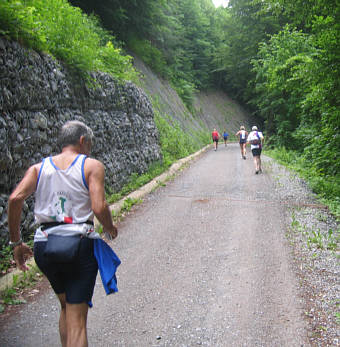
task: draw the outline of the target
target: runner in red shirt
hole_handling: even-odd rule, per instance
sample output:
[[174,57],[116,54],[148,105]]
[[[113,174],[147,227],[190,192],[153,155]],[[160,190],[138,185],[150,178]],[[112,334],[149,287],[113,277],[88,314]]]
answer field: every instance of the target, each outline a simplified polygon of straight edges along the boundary
[[220,136],[217,130],[215,128],[212,133],[212,139],[214,144],[214,148],[215,152],[217,150],[219,138]]

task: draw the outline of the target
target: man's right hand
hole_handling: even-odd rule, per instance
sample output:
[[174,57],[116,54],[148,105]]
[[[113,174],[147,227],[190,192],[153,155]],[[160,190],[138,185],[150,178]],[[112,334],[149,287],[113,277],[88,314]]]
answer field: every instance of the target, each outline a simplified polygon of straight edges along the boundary
[[31,248],[24,243],[22,243],[22,244],[15,247],[13,251],[14,257],[15,263],[16,261],[16,266],[22,271],[26,271],[29,269],[26,265],[25,263],[27,259],[33,256],[33,252],[32,252]]
[[114,226],[113,225],[113,229],[109,230],[104,228],[103,229],[104,234],[107,239],[112,240],[116,238],[118,234],[118,229]]

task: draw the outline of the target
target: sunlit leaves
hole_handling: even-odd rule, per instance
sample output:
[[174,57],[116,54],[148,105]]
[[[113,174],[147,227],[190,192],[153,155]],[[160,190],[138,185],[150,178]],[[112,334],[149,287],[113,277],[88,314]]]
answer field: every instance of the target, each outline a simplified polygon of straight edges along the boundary
[[8,0],[0,3],[0,27],[11,37],[39,51],[46,51],[65,63],[72,69],[82,73],[90,71],[99,71],[107,72],[119,79],[131,79],[136,78],[136,74],[132,66],[130,57],[122,55],[121,51],[113,47],[112,42],[113,38],[100,26],[96,17],[85,15],[78,7],[73,7],[65,0],[27,0],[23,2],[15,0]]

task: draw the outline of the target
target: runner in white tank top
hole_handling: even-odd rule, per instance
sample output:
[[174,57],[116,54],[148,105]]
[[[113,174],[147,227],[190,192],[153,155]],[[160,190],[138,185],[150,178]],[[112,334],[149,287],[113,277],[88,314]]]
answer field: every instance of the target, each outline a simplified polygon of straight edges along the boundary
[[246,159],[246,144],[248,133],[245,129],[245,127],[241,125],[240,130],[234,135],[239,137],[239,141],[241,153],[241,159]]
[[[86,326],[89,302],[91,301],[96,280],[98,265],[94,253],[94,244],[97,240],[91,240],[87,228],[93,229],[92,225],[86,222],[93,220],[94,214],[102,225],[104,233],[108,233],[113,239],[117,236],[117,228],[113,225],[111,212],[105,199],[105,171],[104,166],[100,161],[90,158],[85,160],[85,156],[90,154],[92,143],[93,131],[83,123],[78,121],[68,121],[62,128],[59,134],[58,141],[62,149],[60,153],[37,164],[31,166],[10,196],[8,204],[8,222],[10,238],[10,243],[13,248],[14,258],[18,268],[24,271],[28,269],[25,264],[26,258],[32,254],[30,247],[22,241],[20,231],[21,212],[24,202],[31,194],[36,193],[35,218],[38,223],[50,223],[43,232],[40,227],[35,235],[34,250],[34,256],[38,266],[49,280],[60,302],[59,331],[62,345],[68,344],[69,346],[88,345]],[[88,237],[81,238],[77,259],[66,266],[64,263],[51,261],[44,254],[47,242],[39,242],[46,241],[46,233],[61,233],[66,239],[73,233],[86,233]]]
[[81,224],[89,221],[93,221],[93,212],[91,208],[91,202],[84,172],[84,166],[87,156],[79,154],[68,168],[64,170],[60,169],[54,163],[52,157],[45,158],[42,163],[39,173],[37,187],[35,195],[36,200],[34,212],[36,224],[58,222],[68,224],[52,227],[45,231],[41,231],[41,227],[37,229],[34,239],[35,242],[40,241],[47,241],[46,234],[71,235],[81,233],[93,238],[99,238],[98,234],[93,232],[93,226],[89,224]]

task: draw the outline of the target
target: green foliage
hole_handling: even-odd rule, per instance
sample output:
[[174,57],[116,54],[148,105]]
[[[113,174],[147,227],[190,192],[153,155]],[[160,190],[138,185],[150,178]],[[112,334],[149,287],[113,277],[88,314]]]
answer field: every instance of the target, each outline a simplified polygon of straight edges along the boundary
[[113,203],[121,199],[132,191],[136,190],[146,184],[159,175],[165,171],[167,167],[165,167],[161,162],[156,162],[150,165],[147,172],[142,174],[133,173],[129,178],[128,182],[123,186],[121,190],[117,193],[108,194],[106,198],[109,203]]
[[339,232],[335,233],[334,233],[332,229],[329,229],[327,234],[321,233],[320,230],[311,230],[308,235],[307,238],[307,246],[310,248],[315,247],[322,250],[326,249],[328,250],[335,251],[339,249],[340,234]]
[[123,213],[129,212],[134,205],[139,203],[143,200],[140,199],[126,198],[124,201],[121,211]]
[[298,152],[293,150],[288,150],[284,147],[280,147],[272,150],[266,150],[266,154],[271,156],[284,165],[295,171],[308,182],[311,188],[319,197],[322,202],[329,207],[330,211],[340,220],[340,174],[334,177],[335,176],[322,175],[319,170],[315,167],[314,163],[309,161],[306,155],[302,155]]
[[73,7],[65,0],[28,0],[24,1],[10,0],[0,1],[0,23],[1,33],[19,41],[34,49],[47,52],[64,62],[71,68],[83,74],[90,71],[101,71],[106,72],[118,79],[136,79],[137,75],[131,64],[131,57],[123,55],[120,49],[114,47],[114,38],[110,36],[108,32],[101,28],[96,17],[83,14],[79,8]]
[[[313,35],[290,29],[288,25],[278,34],[273,36],[268,44],[262,44],[257,59],[253,61],[256,78],[256,95],[253,99],[253,103],[258,107],[264,119],[273,144],[299,152],[302,162],[301,166],[308,169],[304,174],[308,179],[313,189],[321,196],[329,200],[333,199],[337,205],[340,198],[339,189],[340,163],[337,157],[340,150],[339,132],[340,128],[339,94],[338,79],[328,67],[330,61],[329,56],[325,54],[325,49],[321,51],[319,38],[324,36],[319,33]],[[319,18],[316,23],[319,28],[324,21]],[[334,36],[329,39],[332,45]]]
[[340,230],[335,232],[330,228],[327,233],[320,232],[320,229],[315,230],[314,228],[308,229],[306,225],[302,226],[296,218],[294,211],[293,210],[291,226],[292,231],[302,234],[305,238],[307,245],[308,249],[316,248],[322,250],[326,249],[332,251],[336,251],[339,249],[340,237]]
[[278,34],[273,36],[268,44],[263,43],[260,48],[257,60],[253,60],[254,68],[254,72],[256,72],[256,84],[255,91],[257,94],[252,101],[260,110],[261,115],[266,119],[267,129],[271,133],[278,135],[276,138],[276,144],[290,148],[296,148],[304,142],[305,138],[294,137],[293,133],[298,127],[306,117],[304,117],[304,109],[302,106],[305,96],[310,90],[310,83],[308,75],[314,72],[314,60],[317,55],[317,51],[309,37],[300,32],[292,31],[287,27]]
[[1,249],[0,258],[0,275],[5,274],[6,274],[9,269],[13,264],[13,252],[10,246],[6,246]]
[[269,35],[276,33],[280,30],[279,20],[272,15],[272,10],[266,6],[265,1],[247,0],[230,0],[229,3],[230,8],[225,10],[224,21],[219,24],[223,36],[218,43],[216,51],[214,54],[214,60],[217,64],[215,69],[216,75],[222,88],[232,96],[243,102],[248,102],[252,95],[254,86],[253,82],[255,75],[252,69],[251,60],[255,58],[257,54],[259,43],[268,41]]
[[210,0],[183,0],[155,1],[151,0],[133,1],[105,0],[98,2],[71,0],[71,3],[83,9],[88,13],[94,12],[99,15],[105,27],[116,34],[118,38],[125,41],[130,49],[140,56],[154,71],[171,81],[186,105],[190,108],[192,104],[192,93],[197,89],[207,88],[213,85],[211,74],[213,67],[212,57],[220,36],[215,19],[215,9]]
[[339,326],[340,324],[340,312],[336,312],[335,314],[336,320],[336,322]]
[[162,154],[163,158],[163,162],[166,167],[170,166],[173,162],[181,158],[185,157],[194,152],[197,148],[194,143],[192,137],[185,133],[180,127],[179,123],[169,117],[164,118],[157,112],[155,112],[155,122],[159,132],[160,136],[160,141]]
[[194,94],[196,90],[195,85],[189,82],[184,79],[179,78],[175,79],[172,80],[172,82],[173,86],[177,93],[179,95],[183,102],[191,112],[193,112],[193,108]]
[[169,70],[165,59],[161,51],[153,45],[152,45],[151,41],[147,40],[141,40],[135,37],[131,37],[128,42],[128,45],[132,50],[141,59],[157,73],[164,78],[169,78]]
[[41,51],[45,50],[47,47],[46,43],[47,39],[42,27],[42,25],[38,14],[34,6],[29,6],[29,5],[19,1],[4,0],[0,2],[0,34],[8,36],[19,42],[24,43],[30,47],[34,48]]
[[12,284],[5,289],[0,292],[0,301],[4,304],[0,309],[0,313],[4,311],[5,307],[4,305],[17,305],[26,303],[26,300],[22,298],[21,293],[26,288],[31,288],[41,277],[41,273],[37,266],[31,266],[28,271],[15,275],[13,275]]
[[15,288],[12,287],[8,288],[1,293],[1,299],[5,305],[16,305],[24,303],[26,303],[26,301],[21,299],[17,299],[17,291]]
[[[120,210],[119,211],[113,210],[111,211],[112,217],[114,222],[118,222],[125,214],[131,210],[132,206],[133,206],[142,202],[142,199],[126,198],[123,202],[123,204]],[[98,229],[99,232],[102,233],[103,229],[101,225],[100,225]]]

